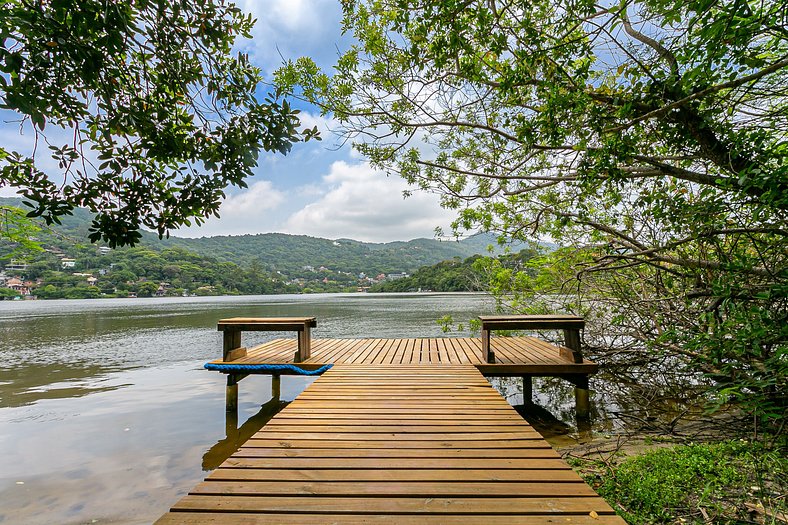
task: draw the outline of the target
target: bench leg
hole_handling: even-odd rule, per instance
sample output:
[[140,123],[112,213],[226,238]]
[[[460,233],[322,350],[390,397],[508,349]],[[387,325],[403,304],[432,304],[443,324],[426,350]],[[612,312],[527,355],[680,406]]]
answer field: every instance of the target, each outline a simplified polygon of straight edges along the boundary
[[495,363],[495,358],[494,353],[491,348],[490,331],[486,329],[481,329],[482,355],[482,362],[491,363]]
[[241,345],[241,331],[237,330],[225,330],[223,333],[223,361],[229,361],[233,358],[228,358],[233,350],[239,349]]
[[295,358],[295,362],[303,362],[310,358],[311,354],[311,334],[309,326],[305,326],[303,331],[298,331],[298,350]]
[[564,346],[571,350],[572,354],[570,357],[575,363],[583,363],[583,356],[581,350],[581,346],[580,331],[577,329],[563,329],[564,337]]

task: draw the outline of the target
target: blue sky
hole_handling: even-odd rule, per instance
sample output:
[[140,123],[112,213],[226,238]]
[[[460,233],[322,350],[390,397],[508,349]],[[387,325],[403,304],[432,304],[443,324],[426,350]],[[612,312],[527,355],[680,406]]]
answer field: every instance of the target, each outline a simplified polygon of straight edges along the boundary
[[[174,231],[172,235],[194,237],[233,234],[280,232],[331,238],[349,238],[372,242],[383,242],[433,236],[435,227],[447,228],[454,214],[440,208],[437,196],[418,192],[405,200],[401,194],[408,188],[403,180],[376,172],[348,145],[337,149],[336,138],[332,135],[330,119],[322,118],[316,109],[295,103],[302,111],[302,122],[308,126],[318,125],[324,140],[297,144],[287,156],[270,154],[262,155],[254,177],[248,180],[248,189],[229,188],[218,219],[211,219],[201,226]],[[257,19],[253,39],[239,43],[239,48],[249,54],[251,62],[261,68],[268,80],[283,60],[309,55],[322,67],[330,68],[340,51],[350,44],[349,38],[341,34],[341,9],[339,0],[237,0],[237,5]],[[17,116],[8,112],[0,114],[0,139],[6,148],[23,152],[32,151],[31,132],[20,135],[18,123],[9,122]],[[39,155],[40,166],[47,171],[57,168]],[[1,188],[0,195],[13,195],[10,188]]]

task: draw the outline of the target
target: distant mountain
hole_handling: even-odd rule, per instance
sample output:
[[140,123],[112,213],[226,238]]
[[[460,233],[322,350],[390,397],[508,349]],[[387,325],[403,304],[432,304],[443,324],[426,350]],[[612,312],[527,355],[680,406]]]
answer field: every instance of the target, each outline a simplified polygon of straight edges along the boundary
[[[252,235],[218,236],[195,239],[173,237],[156,242],[143,241],[151,246],[180,247],[202,255],[239,264],[245,266],[256,260],[265,267],[275,270],[287,270],[306,266],[321,267],[355,273],[372,273],[411,272],[423,266],[458,257],[463,259],[478,253],[486,253],[486,245],[496,242],[491,235],[486,243],[479,238],[472,241],[441,241],[429,239],[416,239],[406,242],[368,243],[347,239],[332,240],[307,236],[275,233]],[[485,249],[478,249],[483,242]]]
[[[488,245],[496,247],[492,253],[501,253],[494,234],[479,234],[457,241],[428,239],[424,238],[386,243],[368,243],[347,239],[332,240],[301,235],[292,235],[279,233],[195,238],[172,237],[160,240],[154,233],[144,232],[141,245],[158,251],[170,248],[181,248],[203,256],[234,263],[244,267],[254,263],[266,269],[288,272],[300,271],[305,267],[325,267],[337,271],[373,274],[399,272],[411,273],[421,267],[456,258],[464,259],[477,254],[489,254]],[[50,244],[69,254],[69,246],[88,245],[87,234],[92,216],[87,210],[77,208],[71,216],[63,217],[62,224],[53,227],[52,232],[41,239],[45,244]],[[0,204],[21,206],[21,199],[0,198]]]

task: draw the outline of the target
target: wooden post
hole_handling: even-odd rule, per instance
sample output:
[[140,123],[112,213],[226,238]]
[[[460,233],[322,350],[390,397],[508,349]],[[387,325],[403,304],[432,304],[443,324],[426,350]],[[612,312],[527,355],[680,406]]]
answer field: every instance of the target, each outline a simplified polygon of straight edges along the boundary
[[575,387],[576,413],[577,419],[582,420],[590,418],[589,380],[587,375],[577,375],[573,380]]
[[273,374],[271,377],[272,391],[272,400],[276,401],[280,401],[281,389],[281,375],[277,374]]
[[[226,437],[232,439],[236,438],[238,435],[238,413],[237,409],[235,410],[227,410],[226,413],[226,426],[225,424]],[[237,395],[237,383],[235,386]],[[237,407],[237,401],[236,403],[236,409]]]
[[563,329],[564,337],[564,346],[573,352],[571,356],[567,356],[576,363],[583,363],[583,357],[581,347],[580,330],[573,328]]
[[226,399],[226,408],[227,412],[235,412],[237,420],[238,398],[238,380],[234,374],[227,374]]
[[494,353],[491,348],[491,335],[489,329],[482,328],[481,332],[482,350],[482,361],[488,363],[495,363],[495,357]]
[[532,375],[522,375],[523,397],[523,404],[533,404],[533,390]]
[[231,352],[241,347],[241,330],[224,329],[223,334],[223,361],[230,361]]
[[297,362],[303,362],[311,356],[311,335],[309,323],[305,323],[303,329],[298,332],[298,349],[294,361]]

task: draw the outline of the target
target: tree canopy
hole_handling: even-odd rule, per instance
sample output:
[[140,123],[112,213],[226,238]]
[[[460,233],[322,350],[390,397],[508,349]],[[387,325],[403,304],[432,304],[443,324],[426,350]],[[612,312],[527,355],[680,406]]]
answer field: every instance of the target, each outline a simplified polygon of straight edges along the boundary
[[[36,150],[30,155],[0,147],[0,186],[16,186],[32,208],[30,215],[44,217],[49,224],[79,205],[96,213],[90,240],[105,239],[111,246],[136,243],[142,225],[165,236],[171,229],[215,215],[227,186],[244,187],[261,150],[288,153],[293,142],[317,136],[317,129],[298,131],[298,114],[275,92],[258,99],[261,71],[250,64],[247,55],[232,51],[237,37],[249,37],[254,20],[232,4],[219,0],[170,2],[161,0],[56,0],[48,2],[5,0],[0,3],[0,107],[18,114],[21,124],[31,124]],[[47,152],[58,166],[56,174],[43,169],[40,150]]]
[[278,84],[320,105],[340,122],[344,139],[351,140],[377,166],[402,175],[416,187],[441,194],[444,206],[458,210],[457,228],[499,231],[516,240],[539,234],[571,247],[544,260],[540,277],[521,276],[497,291],[511,295],[518,309],[538,308],[534,293],[574,292],[561,307],[602,320],[606,336],[598,345],[639,351],[645,348],[689,362],[717,381],[723,399],[752,400],[760,415],[771,419],[785,415],[788,327],[788,162],[788,34],[785,2],[736,0],[652,0],[599,3],[592,0],[474,0],[445,2],[368,0],[344,2],[346,28],[359,42],[339,57],[334,74],[322,73],[308,57],[287,64],[277,73]]

